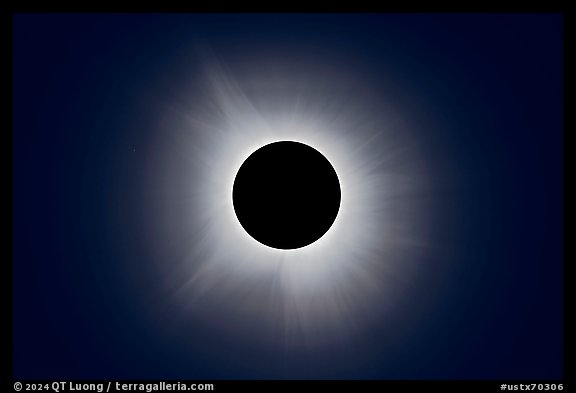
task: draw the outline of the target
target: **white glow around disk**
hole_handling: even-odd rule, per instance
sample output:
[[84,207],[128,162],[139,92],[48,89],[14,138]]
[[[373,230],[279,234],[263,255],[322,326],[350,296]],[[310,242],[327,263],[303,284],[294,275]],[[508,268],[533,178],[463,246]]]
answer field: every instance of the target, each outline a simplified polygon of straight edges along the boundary
[[[161,186],[174,192],[161,198],[157,229],[167,238],[178,230],[179,238],[191,238],[189,246],[180,245],[178,262],[163,263],[164,282],[175,292],[174,301],[190,313],[207,305],[225,321],[227,314],[240,315],[256,323],[260,329],[282,331],[284,335],[301,333],[325,340],[350,329],[360,321],[392,307],[407,284],[415,262],[414,256],[425,243],[420,231],[422,223],[418,200],[422,193],[423,161],[405,121],[380,95],[370,93],[369,84],[329,70],[310,70],[292,75],[274,72],[273,67],[234,77],[217,64],[210,64],[204,84],[189,96],[179,110],[166,115],[171,143],[167,144],[165,169],[159,172]],[[247,234],[236,217],[232,201],[232,188],[237,171],[248,156],[266,144],[286,140],[302,142],[321,152],[331,163],[339,178],[341,189],[341,204],[336,220],[324,236],[309,246],[293,250],[278,250],[263,245]],[[166,218],[184,215],[178,228]]]

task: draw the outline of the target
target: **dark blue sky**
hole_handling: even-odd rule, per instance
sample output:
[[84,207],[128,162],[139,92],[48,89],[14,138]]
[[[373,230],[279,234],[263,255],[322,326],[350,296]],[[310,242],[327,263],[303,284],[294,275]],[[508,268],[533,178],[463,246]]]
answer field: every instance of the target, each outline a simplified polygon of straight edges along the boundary
[[[563,335],[563,230],[563,65],[562,16],[557,14],[449,14],[327,15],[15,14],[14,19],[13,239],[14,293],[14,378],[317,378],[386,379],[547,379],[562,377]],[[130,180],[144,176],[147,167],[130,156],[141,151],[140,142],[151,138],[151,112],[178,88],[183,77],[201,72],[193,50],[198,45],[209,47],[232,64],[246,53],[282,55],[291,63],[310,54],[332,60],[349,59],[375,80],[393,80],[401,93],[397,99],[409,102],[420,126],[430,125],[431,134],[424,137],[440,166],[453,175],[445,190],[446,221],[437,227],[441,237],[454,244],[454,253],[429,273],[421,292],[440,300],[411,308],[408,300],[397,342],[384,345],[381,333],[386,320],[372,324],[353,352],[344,343],[322,353],[285,353],[249,340],[237,343],[212,333],[210,326],[199,319],[182,343],[181,333],[171,336],[157,330],[160,323],[149,316],[142,303],[160,294],[146,290],[145,277],[150,277],[137,226],[139,205],[146,198]]]

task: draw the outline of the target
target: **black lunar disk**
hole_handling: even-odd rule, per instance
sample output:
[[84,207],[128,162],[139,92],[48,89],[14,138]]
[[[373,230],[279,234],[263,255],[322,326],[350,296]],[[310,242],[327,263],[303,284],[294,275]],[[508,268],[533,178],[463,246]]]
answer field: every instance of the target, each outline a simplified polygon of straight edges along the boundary
[[294,249],[304,247],[316,241],[326,233],[334,222],[340,208],[341,192],[338,177],[330,162],[318,151],[306,144],[290,141],[282,141],[265,145],[250,155],[241,166],[235,178],[233,189],[233,201],[235,212],[241,225],[254,239],[267,246],[278,249]]

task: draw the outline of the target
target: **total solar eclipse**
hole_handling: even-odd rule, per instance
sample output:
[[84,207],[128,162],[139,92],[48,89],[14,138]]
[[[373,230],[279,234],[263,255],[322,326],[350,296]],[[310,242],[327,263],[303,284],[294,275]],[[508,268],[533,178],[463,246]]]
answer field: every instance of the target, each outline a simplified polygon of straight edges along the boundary
[[340,208],[341,192],[338,177],[332,165],[319,151],[303,143],[291,141],[282,141],[265,145],[254,152],[244,161],[237,173],[233,187],[233,204],[236,215],[240,223],[249,235],[259,242],[270,247],[284,250],[301,248],[310,245],[322,237],[332,226]]

